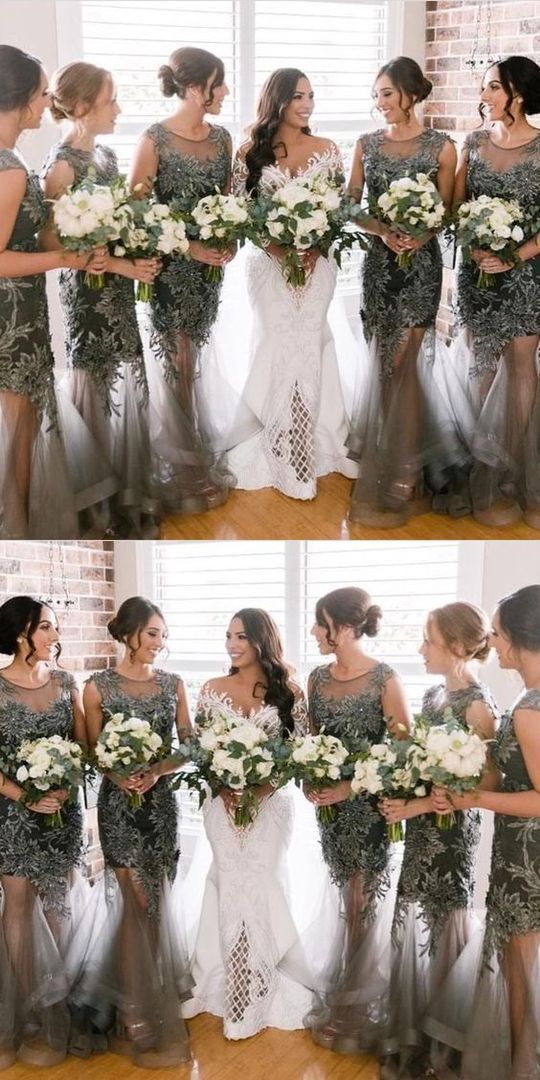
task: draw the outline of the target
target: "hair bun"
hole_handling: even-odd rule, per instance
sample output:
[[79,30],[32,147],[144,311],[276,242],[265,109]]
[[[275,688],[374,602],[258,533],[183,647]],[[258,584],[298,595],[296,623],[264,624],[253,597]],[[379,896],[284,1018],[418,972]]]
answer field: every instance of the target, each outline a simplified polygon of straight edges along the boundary
[[177,94],[178,88],[172,68],[169,64],[162,64],[158,71],[158,78],[160,82],[162,94],[166,97],[171,97]]
[[68,119],[68,115],[64,108],[63,109],[52,94],[51,97],[51,101],[49,107],[49,111],[52,117],[56,122],[60,122],[66,119]]
[[473,652],[472,657],[475,660],[481,662],[485,661],[488,657],[491,651],[491,647],[487,638],[486,638],[485,642],[478,646],[478,648]]
[[433,87],[433,83],[429,79],[424,76],[423,79],[419,98],[418,101],[423,101],[431,94]]
[[107,628],[109,633],[114,640],[119,641],[121,640],[118,631],[118,625],[116,615],[107,623]]
[[378,634],[382,613],[381,609],[377,604],[372,604],[367,610],[363,626],[363,633],[369,637],[374,637]]

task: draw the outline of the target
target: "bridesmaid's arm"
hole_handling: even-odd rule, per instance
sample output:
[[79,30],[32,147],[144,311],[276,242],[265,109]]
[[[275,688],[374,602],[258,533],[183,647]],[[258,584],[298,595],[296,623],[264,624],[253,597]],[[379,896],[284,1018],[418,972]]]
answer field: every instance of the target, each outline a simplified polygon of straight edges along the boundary
[[453,190],[453,206],[456,208],[467,199],[467,183],[469,156],[469,151],[466,144],[461,150],[458,157]]
[[445,143],[439,156],[439,163],[437,175],[437,187],[447,210],[451,208],[453,204],[456,179],[457,157],[457,152],[454,144],[449,138]]
[[[42,179],[42,185],[45,196],[48,200],[55,201],[74,183],[75,173],[67,161],[59,160],[54,163]],[[42,250],[51,251],[58,251],[63,249],[53,222],[53,216],[51,210],[46,224],[39,234],[39,243]]]
[[412,717],[410,708],[401,679],[396,675],[392,675],[385,683],[381,695],[381,699],[388,732],[391,737],[399,739],[407,738],[410,734]]
[[[185,758],[179,758],[178,753],[173,753],[173,755],[155,764],[143,773],[141,786],[139,790],[143,793],[151,787],[159,777],[173,774],[185,765]],[[183,681],[178,677],[177,684],[177,704],[175,724],[179,740],[181,742],[193,735],[193,731],[185,687]]]
[[159,161],[159,155],[155,144],[149,136],[143,135],[137,144],[129,175],[129,184],[132,192],[136,198],[147,198],[152,194]]
[[[479,700],[471,703],[465,714],[465,720],[468,726],[479,735],[482,739],[491,741],[495,738],[496,726],[496,718],[488,704],[484,701]],[[492,758],[488,746],[488,753],[486,765],[478,789],[487,790],[497,790],[500,785],[500,773]]]
[[27,175],[23,169],[10,169],[0,172],[0,278],[15,278],[24,277],[62,268],[84,269],[91,265],[95,269],[96,259],[89,260],[88,256],[80,256],[72,252],[63,251],[47,252],[21,252],[8,249],[18,213],[26,191]]
[[71,692],[72,707],[73,713],[73,732],[75,741],[83,744],[87,744],[88,740],[86,725],[81,693],[76,685],[74,685]]
[[[403,233],[387,224],[372,217],[367,216],[356,222],[358,228],[367,234],[378,236],[396,255],[406,250],[405,243],[409,238]],[[351,172],[347,189],[347,194],[360,204],[364,187],[364,169],[362,140],[358,139],[355,148]]]
[[0,796],[3,796],[13,801],[18,802],[22,795],[22,789],[20,786],[0,772]]

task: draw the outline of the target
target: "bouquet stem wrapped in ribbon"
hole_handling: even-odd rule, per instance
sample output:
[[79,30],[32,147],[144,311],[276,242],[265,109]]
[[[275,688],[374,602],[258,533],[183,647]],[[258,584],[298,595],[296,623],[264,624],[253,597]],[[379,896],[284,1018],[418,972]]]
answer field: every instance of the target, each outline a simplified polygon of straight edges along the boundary
[[[47,793],[56,790],[68,790],[68,801],[75,801],[78,787],[82,785],[84,772],[84,751],[78,743],[65,739],[58,735],[24,741],[19,748],[16,755],[18,766],[16,772],[16,781],[22,788],[23,794],[20,801],[23,806],[35,804]],[[45,823],[52,827],[61,827],[63,823],[62,813],[59,808],[55,813],[45,816]]]

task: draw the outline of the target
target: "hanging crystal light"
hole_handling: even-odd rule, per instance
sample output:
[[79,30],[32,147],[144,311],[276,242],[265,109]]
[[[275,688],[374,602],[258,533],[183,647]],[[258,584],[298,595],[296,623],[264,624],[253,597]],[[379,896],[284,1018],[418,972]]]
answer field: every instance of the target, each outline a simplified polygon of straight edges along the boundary
[[[75,603],[70,594],[66,574],[64,552],[63,545],[58,542],[48,541],[48,565],[49,573],[48,596],[44,598],[44,602],[54,609],[64,608],[67,612]],[[64,595],[55,594],[55,583],[56,579],[54,562],[55,546],[57,550],[57,557],[60,580],[61,592]]]

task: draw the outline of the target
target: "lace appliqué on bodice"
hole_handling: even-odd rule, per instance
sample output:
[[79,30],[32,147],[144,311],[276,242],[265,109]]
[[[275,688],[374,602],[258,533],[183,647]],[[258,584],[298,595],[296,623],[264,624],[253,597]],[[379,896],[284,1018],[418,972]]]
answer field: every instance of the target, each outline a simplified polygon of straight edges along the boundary
[[[389,851],[384,820],[378,810],[376,798],[358,797],[353,800],[335,804],[335,819],[328,823],[319,823],[323,855],[334,881],[343,888],[356,874],[360,873],[366,899],[365,918],[369,921],[375,914],[377,902],[388,886],[388,857]],[[309,707],[313,726],[343,740],[346,746],[352,751],[362,742],[378,743],[383,740],[386,728],[382,699],[382,692],[387,681],[396,674],[386,663],[378,663],[362,677],[344,682],[332,679],[330,666],[317,667],[310,675],[310,692]]]
[[[101,784],[98,801],[98,817],[101,843],[107,868],[130,867],[141,884],[148,902],[148,912],[154,919],[158,915],[161,889],[164,877],[174,881],[179,853],[177,841],[177,814],[175,798],[168,776],[163,776],[145,794],[142,807],[138,809],[131,808],[125,793],[104,776]],[[91,679],[100,693],[103,708],[112,713],[122,712],[125,716],[132,715],[147,721],[166,743],[171,740],[177,709],[178,677],[172,673],[157,669],[152,682],[142,683],[126,679],[113,670],[95,672]],[[110,888],[115,884],[112,873],[109,877]],[[104,724],[109,719],[105,713]]]
[[[510,271],[497,274],[491,289],[477,288],[476,281],[478,273],[475,263],[461,263],[458,276],[457,311],[459,323],[471,332],[474,345],[474,362],[469,370],[472,377],[480,377],[487,372],[497,370],[504,347],[515,338],[540,334],[540,255],[519,264]],[[540,202],[540,135],[525,145],[507,150],[496,146],[491,140],[489,132],[483,130],[469,133],[465,145],[468,150],[467,185],[467,198],[475,198],[481,195],[517,200],[524,211],[537,217],[537,209]],[[531,232],[530,224],[525,231],[527,239]]]
[[[540,879],[540,817],[520,817],[496,813],[490,882],[486,904],[487,918],[484,946],[484,960],[488,964],[493,951],[503,955],[504,947],[510,936],[540,931],[539,883]],[[529,791],[534,786],[528,773],[524,757],[514,729],[514,713],[522,709],[532,710],[536,715],[535,720],[540,726],[540,690],[528,690],[522,694],[509,714],[504,715],[492,751],[493,760],[503,774],[501,790],[505,792]]]
[[[51,348],[44,273],[17,278],[0,277],[0,389],[29,397],[36,409],[39,421],[45,414],[51,426],[55,426],[57,416],[54,383],[54,359]],[[25,192],[6,249],[23,252],[38,252],[37,234],[48,218],[44,197],[37,178],[14,152],[0,148],[0,171],[11,170],[24,171],[27,179]]]
[[[63,826],[54,829],[46,824],[43,815],[22,807],[6,797],[0,795],[0,873],[23,877],[31,881],[43,900],[44,906],[61,914],[65,911],[65,898],[70,872],[80,863],[82,854],[82,817],[79,802],[66,804],[62,810]],[[31,691],[16,686],[0,675],[0,744],[4,752],[14,755],[24,741],[55,735],[68,739],[74,739],[74,729],[72,696],[75,685],[73,676],[64,671],[52,671],[49,684]],[[5,775],[15,780],[16,765],[11,765],[3,769]]]
[[[363,263],[363,296],[361,313],[367,339],[376,338],[380,354],[380,371],[382,380],[391,378],[393,373],[393,357],[398,345],[405,338],[408,327],[429,327],[430,333],[425,335],[424,346],[429,359],[433,359],[435,343],[434,328],[440,300],[442,281],[442,258],[437,238],[433,238],[415,253],[409,269],[403,271],[398,267],[395,254],[376,236],[368,236],[369,248]],[[434,175],[438,168],[439,156],[449,137],[442,131],[426,130],[413,140],[397,143],[387,139],[383,130],[361,135],[365,178],[369,202],[374,202],[385,192],[392,181],[421,172]]]
[[[106,274],[104,287],[98,292],[85,284],[85,275],[83,271],[61,270],[60,275],[60,295],[66,333],[66,345],[69,364],[76,369],[82,369],[90,375],[107,417],[119,411],[115,391],[123,363],[128,361],[143,402],[147,400],[148,390],[136,314],[133,284],[132,280],[118,274]],[[118,164],[114,151],[106,146],[96,145],[93,151],[84,151],[60,142],[52,148],[42,169],[42,177],[46,175],[57,161],[66,161],[73,171],[77,184],[91,173],[96,183],[110,184],[118,175]]]

